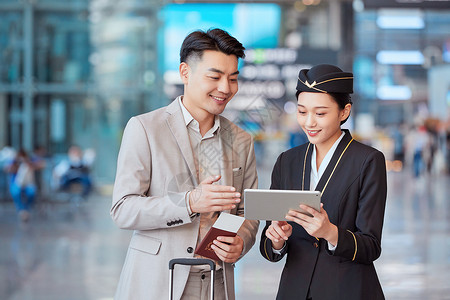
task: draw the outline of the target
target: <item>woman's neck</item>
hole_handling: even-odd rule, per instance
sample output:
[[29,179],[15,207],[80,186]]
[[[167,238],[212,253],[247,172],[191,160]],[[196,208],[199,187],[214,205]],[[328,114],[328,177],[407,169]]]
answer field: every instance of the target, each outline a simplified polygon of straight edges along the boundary
[[336,141],[338,140],[342,133],[340,129],[333,137],[329,138],[326,142],[318,144],[315,145],[316,153],[316,166],[318,170],[323,160]]

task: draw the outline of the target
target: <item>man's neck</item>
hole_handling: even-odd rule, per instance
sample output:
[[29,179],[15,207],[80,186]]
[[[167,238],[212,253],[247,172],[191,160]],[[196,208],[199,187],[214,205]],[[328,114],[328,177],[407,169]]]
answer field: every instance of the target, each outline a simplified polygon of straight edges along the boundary
[[193,116],[195,120],[199,123],[199,127],[200,133],[202,137],[214,126],[214,118],[215,116],[210,114],[210,115],[202,119],[197,118],[194,116]]
[[191,115],[199,124],[199,129],[202,136],[203,137],[214,125],[215,115],[208,112],[206,110],[200,109],[194,106],[192,107],[190,106],[188,101],[182,101],[182,102],[184,106]]

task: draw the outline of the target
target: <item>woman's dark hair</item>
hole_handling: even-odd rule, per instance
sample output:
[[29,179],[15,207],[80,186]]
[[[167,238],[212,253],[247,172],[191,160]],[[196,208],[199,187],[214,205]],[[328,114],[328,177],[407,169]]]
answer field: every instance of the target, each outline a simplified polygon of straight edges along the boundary
[[188,58],[195,57],[201,58],[203,51],[208,50],[220,51],[228,55],[234,55],[238,58],[244,58],[245,56],[244,51],[245,49],[241,43],[227,32],[216,27],[215,29],[210,29],[205,32],[201,30],[195,31],[189,34],[183,41],[180,51],[180,62],[187,62]]
[[340,109],[344,109],[347,104],[352,104],[351,98],[350,94],[346,93],[327,93],[331,96],[332,96],[338,105]]
[[[344,109],[347,104],[352,104],[351,97],[349,93],[330,93],[330,92],[326,94],[330,95],[333,98],[338,105],[338,106],[341,110]],[[298,95],[302,92],[301,91],[297,91],[296,94],[296,99],[298,99]],[[340,122],[341,125],[345,123],[346,122],[348,118]]]

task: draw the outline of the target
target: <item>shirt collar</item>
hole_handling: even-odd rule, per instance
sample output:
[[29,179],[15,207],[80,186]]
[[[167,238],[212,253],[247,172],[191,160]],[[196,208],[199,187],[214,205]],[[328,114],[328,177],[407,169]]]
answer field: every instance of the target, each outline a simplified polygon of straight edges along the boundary
[[[186,127],[188,127],[190,123],[194,120],[195,120],[188,110],[187,110],[182,101],[182,96],[178,96],[178,101],[180,105],[184,119]],[[212,132],[213,133],[217,131],[220,127],[220,119],[218,115],[215,115],[214,124],[212,128],[213,129]],[[197,123],[197,128],[198,126],[198,121]],[[207,132],[211,131],[211,128],[210,130]]]
[[179,96],[178,99],[178,101],[180,105],[184,119],[186,127],[187,126],[188,126],[191,121],[194,120],[194,119],[187,109],[185,107],[183,103],[182,102],[182,96]]
[[323,174],[329,163],[336,149],[343,137],[344,137],[345,133],[346,132],[342,131],[340,137],[337,139],[324,158],[318,170],[317,171],[316,156],[316,148],[314,144],[311,162],[311,180],[311,184],[314,185],[314,189]]

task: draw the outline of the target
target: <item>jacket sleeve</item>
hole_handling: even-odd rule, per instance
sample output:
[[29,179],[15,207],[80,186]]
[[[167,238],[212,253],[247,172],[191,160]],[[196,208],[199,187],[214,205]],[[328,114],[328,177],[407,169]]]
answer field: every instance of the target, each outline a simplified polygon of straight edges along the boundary
[[370,264],[380,256],[381,252],[381,239],[387,192],[387,184],[385,159],[382,153],[378,151],[373,151],[367,158],[363,165],[359,179],[360,191],[355,225],[355,229],[338,228],[338,244],[334,254],[359,263]]
[[[256,189],[258,185],[257,179],[256,160],[255,156],[254,149],[253,139],[251,139],[250,145],[246,162],[244,175],[242,192],[247,188]],[[245,220],[238,232],[238,235],[242,238],[244,243],[244,247],[242,253],[240,257],[241,258],[249,251],[254,244],[256,239],[256,234],[258,230],[259,224],[259,220]],[[240,216],[244,216],[244,201],[240,201],[236,214]],[[241,194],[241,199],[243,200],[243,194]]]
[[[269,261],[276,262],[282,259],[287,252],[288,247],[288,243],[286,243],[281,252],[281,254],[273,253],[272,242],[269,238],[267,238],[265,234],[267,229],[270,225],[272,221],[266,221],[266,225],[261,234],[260,241],[260,252],[263,257]],[[281,178],[282,153],[278,157],[272,172],[271,185],[270,189],[282,189]]]
[[145,230],[178,226],[191,222],[186,205],[185,200],[186,192],[172,193],[161,196],[147,196],[150,185],[152,173],[151,158],[152,157],[151,146],[149,142],[143,125],[137,118],[132,117],[125,128],[118,157],[116,176],[113,193],[112,206],[110,212],[112,218],[119,227],[124,229]]

